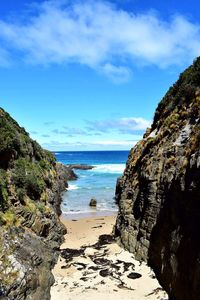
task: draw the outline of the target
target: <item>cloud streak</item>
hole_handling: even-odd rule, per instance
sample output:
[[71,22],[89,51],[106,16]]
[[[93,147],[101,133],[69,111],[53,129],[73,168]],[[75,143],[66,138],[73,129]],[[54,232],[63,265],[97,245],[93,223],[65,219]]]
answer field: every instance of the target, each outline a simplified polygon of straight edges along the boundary
[[97,121],[85,121],[87,125],[83,128],[63,126],[59,129],[52,130],[50,134],[42,134],[41,137],[45,138],[49,138],[48,140],[44,139],[41,141],[43,146],[51,150],[74,150],[78,149],[87,150],[95,150],[129,149],[135,145],[137,141],[141,139],[143,134],[147,127],[151,126],[151,121],[145,119],[141,117],[138,118],[134,117],[126,117],[118,119],[112,119]]
[[80,128],[71,127],[63,126],[63,129],[62,130],[58,129],[54,129],[51,131],[53,134],[64,135],[72,137],[73,136],[82,135],[80,136],[88,135],[88,133],[84,130]]
[[57,141],[53,140],[55,141],[45,142],[47,143],[42,143],[42,146],[50,150],[56,151],[63,150],[67,150],[76,149],[76,150],[79,148],[83,150],[94,149],[103,149],[101,150],[108,149],[113,149],[113,147],[121,149],[129,149],[135,145],[138,140],[131,140],[133,141],[127,140],[108,140],[110,141],[104,140],[99,140],[92,142],[79,142],[79,141],[68,143],[70,142],[61,142]]
[[87,121],[88,127],[87,125],[87,130],[90,131],[98,131],[104,133],[112,132],[113,131],[117,131],[120,133],[129,134],[133,134],[137,132],[142,132],[147,129],[146,128],[151,126],[151,121],[145,119],[140,117],[139,118],[131,117],[129,118],[125,118],[109,120],[95,121]]
[[4,65],[13,59],[14,54],[17,50],[27,63],[45,64],[76,63],[86,65],[104,74],[116,82],[123,82],[128,80],[135,65],[155,65],[161,68],[179,64],[184,64],[189,62],[200,54],[200,24],[194,24],[185,17],[180,15],[172,16],[170,20],[164,20],[153,12],[139,14],[118,9],[115,5],[102,1],[76,1],[71,4],[67,1],[45,1],[41,4],[35,7],[23,21],[19,19],[14,22],[0,20],[0,53],[1,54],[0,64]]
[[141,117],[135,118],[137,117],[123,117],[125,118],[116,119],[112,119],[96,121],[85,121],[87,126],[83,127],[85,129],[79,128],[65,126],[64,125],[62,130],[57,128],[52,130],[51,133],[57,135],[64,135],[69,137],[84,136],[99,136],[103,134],[117,132],[115,133],[122,134],[139,134],[143,133],[146,129],[146,128],[151,126],[151,121],[145,119]]
[[[86,125],[81,128],[79,127],[75,127],[63,126],[60,128],[55,128],[50,131],[41,133],[40,136],[46,138],[50,138],[55,137],[61,139],[66,138],[64,137],[71,138],[81,138],[83,140],[90,137],[93,139],[98,136],[100,137],[113,136],[120,138],[123,138],[124,134],[128,135],[132,138],[131,141],[136,137],[136,139],[140,138],[146,129],[146,128],[151,126],[151,121],[145,119],[141,117],[123,117],[125,118],[114,119],[110,119],[97,121],[89,121],[85,120]],[[32,130],[31,134],[40,134],[37,132]]]
[[48,122],[44,122],[43,125],[45,126],[49,126],[54,124],[56,122],[52,121],[46,121]]

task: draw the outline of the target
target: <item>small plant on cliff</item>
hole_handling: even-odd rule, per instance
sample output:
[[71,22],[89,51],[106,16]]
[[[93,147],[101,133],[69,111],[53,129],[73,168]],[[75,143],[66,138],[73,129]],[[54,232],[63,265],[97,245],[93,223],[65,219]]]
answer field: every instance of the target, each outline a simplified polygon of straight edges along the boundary
[[5,171],[2,169],[0,169],[0,210],[2,210],[4,211],[5,207],[6,208],[8,200],[7,181],[7,176],[6,171]]

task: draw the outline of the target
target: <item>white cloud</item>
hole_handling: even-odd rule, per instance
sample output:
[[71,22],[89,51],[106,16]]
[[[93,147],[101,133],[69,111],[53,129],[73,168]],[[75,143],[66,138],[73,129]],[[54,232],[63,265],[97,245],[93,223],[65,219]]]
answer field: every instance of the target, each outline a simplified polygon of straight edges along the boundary
[[[81,147],[81,149],[101,149],[103,150],[107,148],[110,149],[129,148],[133,146],[138,141],[142,139],[142,136],[147,127],[151,126],[151,121],[145,119],[141,117],[138,118],[134,117],[125,117],[118,119],[112,119],[97,121],[85,121],[88,126],[82,127],[74,127],[62,126],[58,128],[51,130],[46,131],[39,134],[37,131],[31,131],[32,135],[37,136],[38,141],[45,147],[49,149],[76,149],[76,147]],[[81,141],[78,140],[81,136]]]
[[88,133],[80,128],[77,128],[65,126],[63,126],[64,130],[65,131],[61,131],[61,133],[69,135],[85,135]]
[[45,138],[50,138],[50,135],[48,134],[42,134],[41,136]]
[[13,22],[0,21],[0,38],[1,46],[0,53],[4,54],[0,60],[0,64],[5,64],[5,60],[9,61],[7,55],[9,51],[12,58],[12,50],[20,51],[26,61],[30,63],[46,64],[57,63],[66,63],[73,62],[86,65],[98,71],[119,82],[124,81],[129,79],[131,73],[130,66],[137,64],[147,65],[153,64],[159,67],[167,67],[174,64],[182,64],[187,63],[200,54],[200,24],[194,24],[183,16],[179,15],[172,16],[168,22],[152,12],[141,14],[133,13],[117,9],[115,6],[103,1],[76,1],[72,4],[68,1],[58,1],[46,1],[37,6],[37,10],[26,16],[26,20]]
[[132,134],[138,131],[142,131],[146,130],[146,128],[151,126],[151,121],[145,119],[140,117],[138,118],[134,117],[130,117],[128,118],[114,119],[110,120],[94,121],[87,121],[87,122],[89,126],[87,127],[88,131],[98,131],[106,133],[106,132],[110,132],[114,130],[118,131],[119,133],[123,133]]
[[120,66],[117,67],[109,63],[106,63],[102,68],[102,72],[106,75],[114,82],[118,83],[122,83],[128,81],[131,76],[131,70],[129,68]]
[[54,129],[53,128],[52,133],[57,134],[70,136],[83,135],[87,135],[87,132],[81,129],[82,128],[78,128],[63,126],[64,129],[62,130],[58,129]]
[[95,141],[92,143],[90,144],[92,145],[113,146],[127,146],[131,147],[136,144],[137,141],[132,141],[128,140],[130,141],[122,140],[98,140],[100,141]]
[[46,121],[48,122],[44,122],[43,125],[46,126],[50,126],[56,123],[53,121]]
[[42,146],[50,150],[56,151],[61,150],[78,150],[76,149],[83,150],[95,150],[122,149],[129,149],[135,145],[137,141],[135,140],[132,141],[128,140],[98,140],[100,141],[88,142],[78,142],[80,141],[72,142],[65,142],[53,141],[42,143]]

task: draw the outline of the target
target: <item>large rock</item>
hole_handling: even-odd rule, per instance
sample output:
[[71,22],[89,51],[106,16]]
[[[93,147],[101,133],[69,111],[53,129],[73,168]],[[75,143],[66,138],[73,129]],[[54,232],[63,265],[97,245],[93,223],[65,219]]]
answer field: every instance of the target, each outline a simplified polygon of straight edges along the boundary
[[92,198],[89,203],[89,206],[94,207],[98,206],[97,205],[97,200],[94,198]]
[[72,169],[86,170],[90,170],[94,168],[95,167],[90,165],[84,164],[71,164],[67,166],[70,167]]
[[200,296],[200,237],[199,233],[200,225],[200,58],[198,58],[191,67],[181,74],[179,79],[170,89],[157,108],[152,126],[146,133],[143,139],[130,152],[126,168],[122,177],[118,180],[116,190],[116,201],[119,206],[119,211],[114,232],[126,249],[134,253],[137,259],[147,261],[154,270],[157,277],[172,299],[179,300],[197,300]]

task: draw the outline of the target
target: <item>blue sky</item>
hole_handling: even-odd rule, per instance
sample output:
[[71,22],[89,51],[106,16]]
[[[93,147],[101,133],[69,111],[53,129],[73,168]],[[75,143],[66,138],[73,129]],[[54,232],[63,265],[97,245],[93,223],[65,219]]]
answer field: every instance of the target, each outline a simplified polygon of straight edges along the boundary
[[200,53],[200,24],[199,15],[200,5],[198,1],[174,0],[163,1],[155,0],[82,1],[57,0],[53,1],[8,0],[0,2],[0,105],[6,110],[30,133],[31,137],[50,150],[86,150],[129,149],[141,138],[146,127],[150,125],[157,105],[165,93],[178,77],[179,73],[193,61]]

